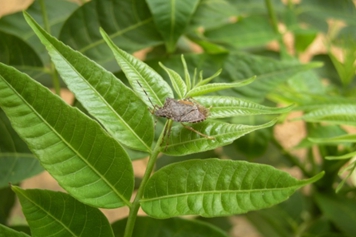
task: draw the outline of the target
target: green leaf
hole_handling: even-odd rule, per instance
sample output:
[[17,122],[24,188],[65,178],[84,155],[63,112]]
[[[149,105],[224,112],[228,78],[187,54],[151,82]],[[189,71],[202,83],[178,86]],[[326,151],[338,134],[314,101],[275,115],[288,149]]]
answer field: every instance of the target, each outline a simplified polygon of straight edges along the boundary
[[[18,37],[24,41],[34,49],[34,50],[46,64],[49,62],[48,54],[43,46],[35,35],[33,31],[29,26],[24,19],[22,12],[18,12],[10,15],[4,16],[0,19],[0,29],[5,32],[13,35]],[[67,17],[71,15],[74,10],[79,6],[72,2],[65,0],[58,0],[53,2],[49,1],[43,1],[45,8],[46,12],[46,16],[52,35],[58,36],[61,29]],[[43,13],[41,7],[41,1],[33,1],[33,2],[26,11],[41,25],[44,26],[43,22],[44,18]]]
[[200,86],[204,85],[208,83],[212,80],[220,75],[222,71],[222,69],[219,69],[216,73],[209,77],[203,80],[198,82],[196,85],[196,86]]
[[43,169],[39,162],[32,154],[26,153],[20,154],[22,153],[0,153],[0,188],[6,187],[11,183],[18,183],[28,178],[41,173]]
[[299,17],[301,21],[309,20],[307,22],[317,27],[319,26],[314,24],[322,20],[327,25],[327,19],[333,18],[345,21],[345,23],[355,25],[355,21],[356,9],[354,3],[351,1],[344,1],[336,2],[333,0],[315,0],[313,1],[306,1],[299,5]]
[[[269,93],[275,90],[277,86],[288,80],[292,78],[303,78],[304,73],[310,73],[305,71],[322,66],[322,63],[316,62],[305,64],[300,64],[299,62],[283,61],[279,61],[267,58],[259,57],[248,59],[249,58],[242,59],[247,63],[256,63],[253,65],[248,67],[244,66],[244,70],[250,69],[257,76],[258,80],[254,83],[241,89],[237,89],[238,93],[249,98],[255,98],[260,100],[266,96]],[[229,60],[229,68],[232,66]]]
[[193,131],[189,130],[181,125],[173,126],[171,130],[169,138],[161,144],[162,152],[169,155],[173,155],[178,156],[200,152],[214,149],[231,143],[235,140],[244,135],[254,131],[260,129],[272,126],[275,122],[275,119],[269,122],[261,125],[253,126],[237,124],[231,124],[222,122],[214,121],[207,121],[191,125],[188,125],[197,131],[214,138],[214,140],[208,139],[200,135]]
[[173,70],[166,67],[161,63],[158,64],[165,70],[169,77],[171,81],[173,87],[178,96],[179,99],[182,99],[186,97],[187,91],[187,87],[184,81],[178,73]]
[[[233,153],[229,157],[232,159],[241,159],[241,156],[246,157],[247,160],[254,161],[259,158],[264,157],[269,160],[273,160],[275,162],[279,161],[274,160],[272,155],[268,154],[270,152],[269,147],[271,150],[271,145],[270,143],[273,136],[273,128],[271,127],[266,129],[257,130],[252,133],[247,134],[234,141],[232,144],[233,149]],[[275,150],[274,156],[279,156],[276,151]],[[267,164],[272,165],[271,162]],[[224,154],[228,156],[225,152]]]
[[[155,71],[150,67],[143,62],[137,59],[133,56],[127,53],[116,46],[104,31],[105,30],[100,29],[100,33],[101,33],[104,39],[111,49],[121,69],[125,74],[131,86],[143,101],[150,107],[153,105],[148,101],[151,100],[154,105],[163,106],[164,102],[167,97],[173,98],[173,93],[167,82]],[[147,100],[147,95],[149,96],[149,100]]]
[[173,164],[165,167],[154,173],[145,186],[144,197],[141,201],[141,207],[147,214],[155,218],[168,218],[181,215],[199,215],[207,217],[221,216],[244,213],[250,211],[270,207],[285,200],[299,188],[316,181],[323,176],[323,172],[310,179],[300,181],[292,177],[287,173],[266,165],[249,163],[242,161],[237,161],[213,159],[206,159],[204,160],[192,160]]
[[301,96],[295,101],[299,103],[297,109],[302,110],[310,111],[317,110],[321,108],[329,108],[331,109],[335,107],[341,107],[353,105],[356,103],[356,100],[351,98],[347,98],[339,96],[320,95],[310,94],[294,94],[295,97]]
[[[324,94],[325,92],[325,88],[320,78],[314,70],[307,70],[309,71],[304,71],[293,76],[288,80],[288,85],[290,86],[296,91],[302,94]],[[322,65],[323,65],[324,67],[323,62],[316,62],[317,64]]]
[[183,65],[184,71],[185,80],[185,84],[187,88],[187,91],[191,90],[192,85],[191,80],[190,73],[189,75],[188,67],[184,58],[184,57],[183,53],[181,56],[181,60]]
[[[220,92],[224,95],[230,95],[247,98],[250,100],[259,101],[265,99],[266,95],[272,91],[276,90],[277,86],[281,84],[297,74],[310,69],[321,66],[320,63],[301,64],[295,61],[280,61],[265,57],[257,56],[245,53],[238,53],[234,52],[229,54],[223,53],[211,55],[212,54],[193,54],[185,55],[185,59],[191,70],[189,74],[193,75],[193,68],[199,68],[199,70],[203,70],[205,75],[209,76],[213,74],[218,70],[222,68],[222,72],[219,76],[219,82],[235,83],[242,80],[242,78],[250,78],[254,76],[258,78],[255,82],[241,88],[235,88],[231,90]],[[147,63],[158,72],[163,72],[156,65],[159,60],[166,66],[170,68],[174,68],[178,74],[183,75],[184,71],[180,70],[181,66],[180,56],[173,56],[168,59],[151,60]]]
[[[311,147],[315,146],[315,141],[312,140],[317,139],[323,139],[329,137],[339,136],[347,134],[347,132],[338,125],[326,125],[320,126],[310,125],[312,126],[308,126],[308,137],[303,138],[301,142],[296,146],[295,145],[294,149],[309,148],[313,148]],[[345,145],[349,145],[345,143],[341,145]]]
[[19,198],[25,216],[30,226],[32,235],[35,236],[99,236],[105,237],[113,236],[112,230],[108,221],[100,210],[86,205],[76,200],[69,195],[64,193],[45,190],[38,190],[34,189],[30,190],[25,190],[15,186],[11,187]]
[[33,67],[33,69],[39,68],[43,66],[42,61],[36,53],[27,43],[23,41],[19,38],[13,35],[5,33],[0,31],[0,52],[1,50],[0,58],[0,62],[10,65],[16,66],[18,68]]
[[[266,6],[265,4],[261,4],[261,0],[247,0],[233,1],[229,0],[232,6],[236,8],[240,14],[243,13],[243,14],[254,15],[265,15],[266,13]],[[281,1],[277,0],[270,0],[270,4],[271,2],[276,13],[284,12],[286,7]]]
[[329,52],[329,55],[332,62],[341,80],[342,84],[346,87],[350,85],[350,84],[353,80],[355,76],[356,66],[355,64],[356,60],[356,43],[352,40],[350,39],[345,41],[342,46],[344,48],[342,52],[343,57],[342,57],[341,61],[331,52]]
[[64,45],[44,31],[29,15],[25,13],[25,18],[46,47],[58,71],[70,89],[81,103],[88,111],[92,115],[96,118],[117,141],[131,148],[149,152],[153,139],[153,122],[152,117],[144,104],[136,95],[136,94],[127,87],[111,73],[107,71],[94,62],[77,52]]
[[9,185],[9,183],[16,183],[20,182],[25,179],[33,176],[43,171],[43,169],[38,160],[31,153],[27,145],[18,135],[13,129],[9,120],[6,116],[3,110],[0,108],[0,173],[0,188],[5,187]]
[[158,45],[163,43],[162,39],[154,24],[152,17],[145,0],[139,0],[135,1],[129,0],[93,0],[85,4],[79,8],[70,16],[63,26],[59,39],[71,47],[79,51],[112,71],[118,69],[110,50],[101,36],[98,32],[99,28],[103,28],[115,44],[120,48],[129,52],[134,52],[146,48]]
[[311,29],[304,29],[300,28],[298,29],[293,31],[295,37],[294,40],[294,48],[299,52],[304,52],[312,43],[315,39],[317,35],[319,32],[315,30]]
[[187,97],[191,97],[198,96],[209,93],[217,91],[231,88],[235,88],[244,86],[250,84],[257,78],[254,76],[250,78],[239,82],[231,83],[211,83],[206,85],[202,85],[194,88],[188,92]]
[[6,116],[6,115],[0,106],[0,135],[1,133],[0,140],[0,152],[3,153],[31,153],[28,147],[25,142],[21,139],[12,127],[10,121]]
[[330,160],[342,160],[351,158],[355,156],[356,156],[356,150],[355,152],[351,152],[340,156],[329,156],[325,157],[325,159]]
[[198,6],[188,27],[191,32],[202,26],[205,29],[210,29],[217,28],[228,23],[229,23],[229,18],[238,15],[238,10],[234,8],[230,2],[226,0],[213,1],[207,0],[200,0]]
[[[173,218],[165,220],[160,220],[142,216],[138,216],[135,223],[135,227],[132,236],[137,237],[150,237],[154,236],[158,237],[160,236],[189,237],[187,236],[202,237],[210,236],[215,237],[228,237],[225,233],[219,229],[213,226],[203,222],[191,219]],[[124,236],[124,232],[127,218],[115,222],[111,225],[113,229],[116,237]]]
[[309,138],[310,141],[317,143],[339,144],[342,143],[356,143],[356,134],[347,134],[345,135],[337,136],[333,137],[317,138]]
[[[16,198],[15,194],[11,189],[8,183],[8,186],[0,189],[0,226],[1,228],[1,224],[6,224],[10,222],[8,221],[12,215],[12,210],[15,204]],[[2,236],[1,233],[1,229],[0,232],[0,236]]]
[[13,68],[0,63],[0,105],[10,120],[14,129],[28,145],[30,149],[41,162],[42,166],[49,172],[67,192],[82,202],[93,206],[111,208],[130,204],[129,200],[133,189],[133,172],[131,163],[126,153],[120,145],[102,129],[100,125],[77,109],[69,106],[46,88],[34,81],[26,75],[19,72]]
[[313,195],[316,199],[316,202],[323,214],[347,236],[353,236],[356,232],[356,215],[355,217],[356,209],[356,204],[354,200],[346,198],[341,196],[335,195],[329,194],[331,193],[325,194],[318,193]]
[[[300,191],[293,194],[288,200],[270,208],[252,212],[247,213],[245,216],[249,222],[257,229],[262,236],[285,237],[290,237],[295,231],[299,231],[301,226],[305,220],[302,219],[303,214],[309,211],[307,203],[306,197],[302,195]],[[302,236],[308,236],[304,230]]]
[[234,50],[249,47],[253,47],[265,45],[269,42],[278,38],[278,34],[276,34],[267,18],[264,16],[249,16],[251,17],[241,18],[235,23],[225,25],[221,27],[204,32],[204,36],[211,42],[226,46]]
[[[348,179],[353,175],[356,170],[356,161],[354,160],[349,161],[351,162],[346,163],[346,164],[338,173],[342,178],[342,180],[338,185],[335,190],[336,193],[340,193],[339,192],[343,187]],[[331,160],[341,159],[344,157],[328,157],[330,161]],[[356,152],[353,152],[349,158],[350,158],[356,154]],[[333,159],[330,159],[331,158]]]
[[165,42],[166,48],[168,53],[174,52],[177,42],[180,36],[184,33],[187,26],[190,21],[192,16],[196,9],[199,2],[199,0],[181,0],[177,1],[155,0],[146,0],[147,3],[152,13],[155,24],[158,30],[162,36]]
[[335,85],[341,86],[342,84],[339,78],[339,76],[337,72],[335,67],[332,62],[329,55],[327,54],[317,54],[313,56],[312,61],[316,61],[323,62],[324,66],[320,68],[318,68],[314,70],[318,75],[319,78],[326,78],[333,84],[337,84]]
[[[28,74],[34,78],[47,86],[52,85],[49,76],[49,72],[43,65],[38,53],[26,42],[22,39],[10,34],[4,33],[0,31],[0,62],[9,65],[13,66],[22,71]],[[1,18],[0,20],[0,28],[1,26]],[[21,16],[22,20],[24,18]]]
[[301,119],[302,119],[308,122],[327,122],[337,124],[346,124],[356,126],[356,106],[351,104],[349,105],[329,106],[326,108],[318,109],[310,112],[302,116]]
[[224,47],[219,45],[215,43],[210,42],[198,35],[189,34],[187,37],[189,37],[190,40],[198,45],[202,48],[205,53],[212,54],[228,53],[230,51]]
[[220,96],[205,96],[201,97],[195,97],[194,99],[200,104],[209,109],[209,118],[223,118],[237,116],[257,115],[264,114],[277,114],[290,112],[294,106],[292,105],[287,107],[281,108],[276,108],[264,106],[251,101],[246,100],[234,97]]
[[22,232],[19,232],[8,227],[0,224],[0,236],[7,237],[30,237],[30,235],[28,235]]

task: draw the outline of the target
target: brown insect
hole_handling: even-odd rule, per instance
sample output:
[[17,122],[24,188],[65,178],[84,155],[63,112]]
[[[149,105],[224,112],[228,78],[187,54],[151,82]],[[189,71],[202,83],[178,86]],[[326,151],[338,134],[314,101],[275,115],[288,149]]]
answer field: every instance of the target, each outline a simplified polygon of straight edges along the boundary
[[[183,127],[192,131],[206,138],[211,140],[215,139],[215,138],[202,133],[189,126],[184,124],[184,122],[193,123],[198,123],[203,121],[207,119],[209,112],[209,110],[195,101],[191,98],[181,100],[177,100],[172,98],[166,98],[164,105],[161,107],[154,105],[144,89],[144,92],[148,98],[153,107],[151,113],[159,117],[163,117],[181,123]],[[168,134],[166,139],[168,139],[170,132],[171,126],[165,128],[164,135]],[[143,88],[139,82],[138,82],[142,89]]]
[[172,98],[166,98],[165,104],[161,107],[155,106],[155,111],[154,109],[153,114],[159,117],[164,117],[180,123],[182,124],[182,126],[200,135],[209,139],[214,139],[214,137],[209,136],[202,133],[196,130],[191,127],[184,124],[183,122],[196,123],[204,121],[208,116],[208,109],[189,98],[181,100],[176,100]]

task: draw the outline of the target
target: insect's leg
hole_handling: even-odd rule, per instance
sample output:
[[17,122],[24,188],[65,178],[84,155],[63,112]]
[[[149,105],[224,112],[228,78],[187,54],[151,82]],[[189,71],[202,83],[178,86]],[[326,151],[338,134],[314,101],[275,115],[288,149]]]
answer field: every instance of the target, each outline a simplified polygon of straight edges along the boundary
[[184,124],[185,123],[181,123],[183,127],[192,131],[200,135],[201,136],[211,140],[215,140],[215,138],[211,136],[209,136],[200,132],[189,126]]
[[170,132],[172,125],[172,120],[168,120],[168,124],[167,122],[164,128],[163,135],[163,136],[160,146],[162,146],[165,142],[166,144],[165,149],[164,149],[165,151],[168,145],[168,140]]
[[193,103],[199,103],[191,97],[188,97],[185,99]]
[[166,143],[164,151],[166,151],[167,148],[169,143],[169,139],[170,135],[173,122],[171,119],[167,127],[167,131],[168,130],[166,134]]

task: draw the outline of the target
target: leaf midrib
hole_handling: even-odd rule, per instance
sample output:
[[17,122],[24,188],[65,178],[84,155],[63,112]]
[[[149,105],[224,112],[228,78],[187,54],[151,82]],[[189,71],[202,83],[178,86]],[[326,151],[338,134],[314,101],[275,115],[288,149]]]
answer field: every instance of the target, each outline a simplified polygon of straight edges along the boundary
[[[119,58],[124,61],[136,74],[137,75],[141,78],[141,83],[144,82],[145,86],[149,88],[150,93],[154,95],[156,101],[158,101],[160,107],[164,105],[163,104],[157,94],[146,80],[142,75],[141,72],[136,69],[125,56],[121,51],[116,50],[114,51],[121,55],[122,57]],[[117,46],[113,45],[115,49],[115,47]]]
[[[257,126],[244,125],[234,124],[226,124],[229,125],[233,125],[242,127],[244,129],[242,129],[238,131],[227,132],[222,134],[211,134],[208,136],[213,136],[214,138],[221,137],[227,135],[231,135],[236,133],[240,131],[244,131],[242,133],[243,136],[246,131],[253,131],[262,128],[268,127],[270,122]],[[178,143],[174,143],[166,145],[163,146],[166,147],[168,148],[171,147],[171,148],[177,146],[189,143],[197,142],[201,140],[210,140],[208,139],[203,137],[199,137],[199,138],[192,140],[185,141],[181,141]],[[248,129],[251,128],[252,128],[252,130]],[[217,125],[219,125],[218,123]],[[215,140],[217,140],[216,138]]]
[[[27,105],[27,107],[31,109],[34,115],[41,120],[49,129],[51,131],[59,138],[59,140],[63,142],[74,154],[78,157],[95,173],[109,186],[112,190],[126,205],[131,206],[131,203],[123,197],[107,179],[103,176],[95,169],[93,167],[85,158],[65,140],[43,117],[33,108],[31,104],[28,103],[16,89],[12,87],[12,85],[7,82],[7,80],[2,77],[0,77],[4,79],[3,80],[8,86],[10,88],[15,92],[19,99],[20,98],[23,102],[23,104]],[[95,122],[92,119],[88,118],[91,122]],[[46,89],[50,92],[47,88]]]
[[[118,36],[120,36],[131,30],[133,30],[142,26],[149,23],[151,20],[152,22],[152,17],[150,17],[135,24],[125,28],[120,31],[118,31],[114,34],[110,35],[110,37],[114,38]],[[105,41],[104,39],[100,39],[86,46],[81,49],[78,50],[82,53],[83,53],[97,46],[105,43]]]
[[181,197],[190,196],[206,195],[219,194],[239,193],[243,194],[244,193],[250,193],[267,192],[280,191],[284,191],[289,189],[293,190],[299,188],[300,185],[292,185],[292,186],[277,188],[260,189],[246,190],[221,190],[201,191],[189,192],[166,195],[158,196],[159,197],[145,198],[141,199],[141,202],[148,202],[155,201],[157,200],[162,201],[162,199],[168,199]]
[[[102,102],[102,103],[106,105],[106,106],[112,113],[112,114],[116,115],[116,119],[117,117],[122,123],[136,138],[146,149],[146,151],[150,152],[151,150],[152,149],[148,146],[147,145],[131,127],[114,109],[107,101],[96,89],[88,80],[86,80],[84,76],[76,70],[76,68],[72,66],[72,64],[59,52],[61,51],[56,50],[57,54],[58,55],[66,62],[69,67],[71,67],[74,72],[78,75],[79,75],[83,82],[87,84],[87,86],[91,88],[94,93],[96,94],[96,98],[99,98]],[[110,75],[112,77],[111,73],[108,73],[108,75]],[[57,49],[56,47],[53,48]],[[49,41],[48,41],[49,43],[51,42]],[[108,125],[104,126],[107,127],[107,126]]]
[[[22,193],[23,198],[24,197],[35,206],[39,209],[41,210],[49,216],[58,223],[65,229],[70,233],[73,235],[71,236],[77,236],[79,235],[74,235],[76,234],[72,232],[71,229],[70,229],[61,221],[57,218],[51,214],[52,213],[48,211],[41,206],[36,203],[38,202],[35,202],[31,199],[26,196],[28,195],[23,195]],[[20,190],[21,192],[21,193],[24,191]]]

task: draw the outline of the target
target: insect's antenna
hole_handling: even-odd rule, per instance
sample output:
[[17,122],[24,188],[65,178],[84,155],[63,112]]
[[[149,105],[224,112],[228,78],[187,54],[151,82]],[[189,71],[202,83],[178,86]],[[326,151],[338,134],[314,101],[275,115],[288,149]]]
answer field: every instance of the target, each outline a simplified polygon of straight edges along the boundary
[[[155,113],[155,109],[157,109],[157,105],[155,106],[151,100],[149,96],[143,87],[137,79],[137,82],[142,89],[145,94],[147,97],[153,108],[152,109],[148,108],[150,112],[150,113],[154,115]],[[156,127],[157,121],[157,117],[154,122],[154,127]]]
[[143,87],[137,79],[137,82],[142,89],[145,94],[147,97],[153,108],[154,110],[155,106],[151,100],[149,96]]

